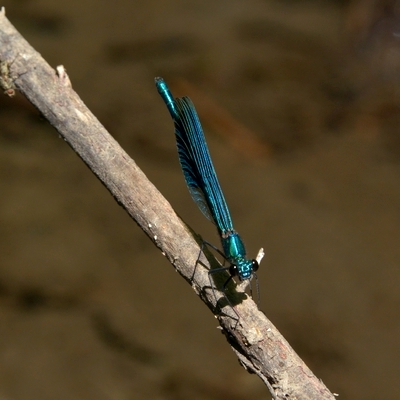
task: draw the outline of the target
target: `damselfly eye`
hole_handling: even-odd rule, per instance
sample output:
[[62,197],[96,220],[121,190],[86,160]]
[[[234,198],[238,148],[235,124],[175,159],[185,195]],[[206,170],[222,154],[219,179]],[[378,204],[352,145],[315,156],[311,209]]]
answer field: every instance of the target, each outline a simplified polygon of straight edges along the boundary
[[238,269],[236,265],[232,264],[229,268],[229,272],[231,275],[232,276],[238,276]]
[[255,273],[257,271],[259,267],[259,263],[254,259],[252,261],[252,268]]

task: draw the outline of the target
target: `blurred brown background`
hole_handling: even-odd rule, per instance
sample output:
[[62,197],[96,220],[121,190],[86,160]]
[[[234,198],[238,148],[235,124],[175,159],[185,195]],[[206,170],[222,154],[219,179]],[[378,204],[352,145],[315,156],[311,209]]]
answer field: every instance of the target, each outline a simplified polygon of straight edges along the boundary
[[[214,161],[236,225],[253,257],[262,245],[267,253],[259,271],[263,310],[317,375],[342,399],[399,399],[400,221],[400,25],[399,4],[394,1],[240,0],[100,1],[4,0],[8,18],[53,67],[63,64],[82,99],[161,191],[185,221],[210,242],[219,243],[214,228],[197,209],[187,192],[177,159],[172,122],[154,86],[154,76],[164,76],[176,96],[190,95],[198,107]],[[0,97],[0,400],[41,399],[220,399],[271,398],[265,387],[241,368],[217,328],[217,322],[192,291],[74,153],[19,93],[15,98]],[[244,136],[238,146],[232,131]]]

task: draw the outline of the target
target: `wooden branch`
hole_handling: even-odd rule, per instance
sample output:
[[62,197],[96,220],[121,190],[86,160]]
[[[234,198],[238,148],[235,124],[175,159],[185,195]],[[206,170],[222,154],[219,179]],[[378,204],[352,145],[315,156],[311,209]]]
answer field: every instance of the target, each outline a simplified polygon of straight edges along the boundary
[[[194,270],[200,249],[195,236],[174,212],[170,205],[162,196],[133,161],[91,113],[73,90],[66,72],[62,66],[52,69],[16,30],[5,16],[5,11],[3,7],[0,12],[0,45],[1,77],[0,84],[9,96],[14,88],[24,94],[38,109],[113,195],[116,200],[128,213],[162,252],[208,307],[217,315],[222,331],[245,369],[260,376],[269,389],[274,399],[333,399],[334,395],[324,385],[309,369],[274,326],[249,298],[243,292],[238,293],[232,285],[229,295],[240,317],[238,321],[231,317],[232,311],[221,296],[217,304],[210,288],[208,273],[209,263],[205,256],[201,255],[201,263]],[[163,106],[160,101],[160,111]]]

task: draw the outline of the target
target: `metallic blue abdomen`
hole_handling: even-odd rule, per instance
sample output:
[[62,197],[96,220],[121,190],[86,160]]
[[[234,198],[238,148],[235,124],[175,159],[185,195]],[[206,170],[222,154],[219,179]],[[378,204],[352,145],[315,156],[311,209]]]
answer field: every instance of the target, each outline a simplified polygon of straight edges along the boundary
[[222,245],[223,247],[224,253],[228,261],[235,264],[236,259],[241,258],[245,258],[246,252],[244,245],[239,235],[235,232],[227,235],[221,238]]

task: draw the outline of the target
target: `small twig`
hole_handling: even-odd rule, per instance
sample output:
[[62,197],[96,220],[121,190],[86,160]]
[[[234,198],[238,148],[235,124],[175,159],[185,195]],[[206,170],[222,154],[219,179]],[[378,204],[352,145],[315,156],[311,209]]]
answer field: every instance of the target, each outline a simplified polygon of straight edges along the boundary
[[[13,85],[30,100],[56,129],[62,137],[82,159],[113,195],[116,200],[129,214],[175,267],[178,272],[191,284],[194,290],[211,310],[216,310],[215,300],[209,285],[207,270],[201,264],[197,266],[195,276],[191,279],[200,248],[193,235],[187,227],[177,216],[169,204],[146,177],[133,161],[91,113],[73,90],[64,68],[58,67],[56,73],[15,29],[5,16],[4,7],[0,12],[0,61],[8,63],[7,78],[12,77]],[[238,322],[220,312],[217,316],[222,330],[242,364],[247,370],[260,376],[268,387],[274,399],[335,399],[321,381],[317,379],[274,326],[256,306],[252,300],[241,294],[242,300],[234,305],[241,316]],[[200,260],[202,264],[209,266],[207,259],[203,255]]]

